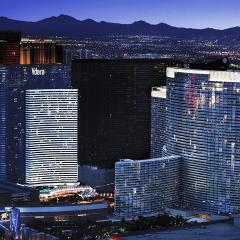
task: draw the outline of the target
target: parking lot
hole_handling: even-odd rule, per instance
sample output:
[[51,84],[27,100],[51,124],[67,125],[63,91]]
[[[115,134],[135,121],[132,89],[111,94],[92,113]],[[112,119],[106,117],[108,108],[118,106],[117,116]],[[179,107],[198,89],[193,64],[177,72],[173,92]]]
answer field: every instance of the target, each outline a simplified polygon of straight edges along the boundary
[[196,228],[192,228],[180,230],[175,230],[158,232],[143,234],[145,235],[139,235],[126,237],[123,239],[130,240],[147,240],[151,239],[164,240],[217,240],[240,240],[240,228],[234,227],[233,225],[229,224],[213,224],[207,226]]

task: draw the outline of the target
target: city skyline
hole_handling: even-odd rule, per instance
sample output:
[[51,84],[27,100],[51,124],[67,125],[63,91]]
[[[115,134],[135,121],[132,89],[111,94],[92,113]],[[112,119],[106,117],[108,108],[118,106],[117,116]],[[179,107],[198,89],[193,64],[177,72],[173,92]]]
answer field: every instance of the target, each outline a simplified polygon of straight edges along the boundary
[[[124,23],[131,23],[135,21],[143,20],[152,24],[165,23],[179,27],[204,28],[213,28],[222,29],[239,26],[238,22],[240,18],[237,11],[240,6],[240,2],[236,0],[230,0],[231,4],[226,4],[225,0],[211,0],[213,1],[202,0],[202,2],[185,0],[181,1],[173,0],[168,1],[166,0],[158,1],[152,0],[148,1],[140,0],[141,1],[133,0],[123,0],[120,2],[113,2],[109,0],[100,1],[94,0],[77,2],[73,0],[66,1],[62,0],[54,0],[50,2],[46,0],[30,1],[26,4],[26,1],[20,0],[12,0],[11,2],[4,0],[1,3],[1,8],[0,15],[2,16],[19,20],[30,21],[38,21],[45,18],[62,14],[70,15],[80,20],[91,18],[97,21],[102,21]],[[44,6],[44,5],[48,6],[43,11],[39,11],[39,7]],[[18,4],[18,8],[14,7]]]
[[2,0],[0,11],[0,239],[8,240],[13,239],[29,240],[44,239],[52,240],[103,239],[147,240],[160,238],[164,235],[164,240],[202,237],[206,239],[239,239],[240,233],[240,45],[240,0],[118,0]]

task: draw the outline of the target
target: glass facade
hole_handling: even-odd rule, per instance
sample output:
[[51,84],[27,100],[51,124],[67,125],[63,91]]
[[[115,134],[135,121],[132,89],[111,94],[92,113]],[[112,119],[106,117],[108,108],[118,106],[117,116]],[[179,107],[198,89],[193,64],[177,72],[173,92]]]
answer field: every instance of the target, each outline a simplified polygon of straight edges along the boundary
[[0,139],[2,140],[0,144],[0,153],[1,157],[0,164],[1,173],[8,181],[23,183],[25,182],[25,95],[26,89],[62,89],[60,88],[66,89],[70,88],[71,82],[71,67],[64,65],[0,65],[0,117],[1,121],[0,132]]
[[[165,86],[166,82],[166,67],[173,66],[183,66],[182,62],[165,59],[84,59],[80,60],[74,60],[72,66],[72,86],[79,90],[79,129],[79,160],[81,172],[85,171],[84,174],[89,176],[88,180],[94,179],[94,175],[90,176],[93,171],[87,171],[86,165],[100,170],[105,169],[114,169],[115,162],[121,159],[148,159],[150,155],[151,129],[151,91],[153,86]],[[104,185],[111,184],[114,182],[114,178],[110,180],[109,175],[105,178]],[[91,181],[86,181],[80,175],[80,181],[93,186],[97,186]]]
[[19,239],[19,235],[21,226],[21,224],[20,209],[14,207],[14,208],[11,209],[10,218],[10,229],[13,234],[15,239]]
[[0,180],[6,180],[6,126],[7,118],[6,114],[7,106],[7,71],[5,67],[1,67],[0,65]]
[[42,90],[27,90],[26,93],[26,183],[32,185],[48,185],[70,183],[74,183],[78,181],[78,147],[77,143],[78,135],[78,90],[60,89],[46,89]]
[[24,183],[24,175],[25,171],[24,167],[25,159],[25,91],[28,78],[27,72],[25,68],[19,65],[12,65],[7,67],[8,95],[7,104],[8,102],[7,112],[7,116],[8,120],[6,124],[7,124],[6,141],[7,148],[6,152],[7,156],[7,179],[12,182],[19,182]]
[[169,68],[167,75],[167,101],[166,106],[167,110],[166,117],[166,150],[165,154],[177,154],[182,156],[181,167],[181,174],[182,182],[181,186],[184,206],[214,212],[235,212],[240,210],[240,106],[240,72],[229,72],[183,69],[177,69]]
[[179,166],[180,156],[171,156],[169,157],[152,159],[139,161],[127,160],[120,161],[115,164],[115,213],[118,217],[125,218],[129,218],[160,213],[166,207],[172,207],[178,205],[179,173]]
[[166,121],[166,87],[162,87],[160,88],[153,88],[152,90],[152,94],[151,115],[151,158],[155,158],[162,157],[163,146],[165,145],[165,141]]

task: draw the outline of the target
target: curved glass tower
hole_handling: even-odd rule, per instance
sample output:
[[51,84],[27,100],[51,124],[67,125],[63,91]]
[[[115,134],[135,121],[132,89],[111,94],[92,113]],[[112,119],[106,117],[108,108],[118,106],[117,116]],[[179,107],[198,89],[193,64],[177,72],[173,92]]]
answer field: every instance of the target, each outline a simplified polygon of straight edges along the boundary
[[234,212],[240,210],[240,72],[231,72],[198,70],[169,68],[167,74],[167,100],[166,107],[167,111],[166,118],[166,154],[177,154],[182,156],[181,172],[183,204],[188,207],[205,210],[212,212]]
[[181,161],[181,157],[175,155],[166,157],[144,160],[130,160],[128,159],[120,161],[115,164],[115,213],[118,217],[125,218],[129,218],[148,215],[157,214],[161,212],[167,207],[174,207],[179,205],[179,197],[179,162]]

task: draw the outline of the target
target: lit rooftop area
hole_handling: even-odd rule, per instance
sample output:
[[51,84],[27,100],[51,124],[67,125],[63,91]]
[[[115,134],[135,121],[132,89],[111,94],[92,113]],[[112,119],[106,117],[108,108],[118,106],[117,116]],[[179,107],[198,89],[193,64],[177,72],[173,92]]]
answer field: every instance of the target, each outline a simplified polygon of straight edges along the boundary
[[240,84],[240,72],[238,71],[219,71],[205,70],[195,69],[177,68],[167,68],[167,77],[171,78],[175,78],[175,74],[178,73],[192,74],[209,75],[209,81],[224,82],[239,82]]

